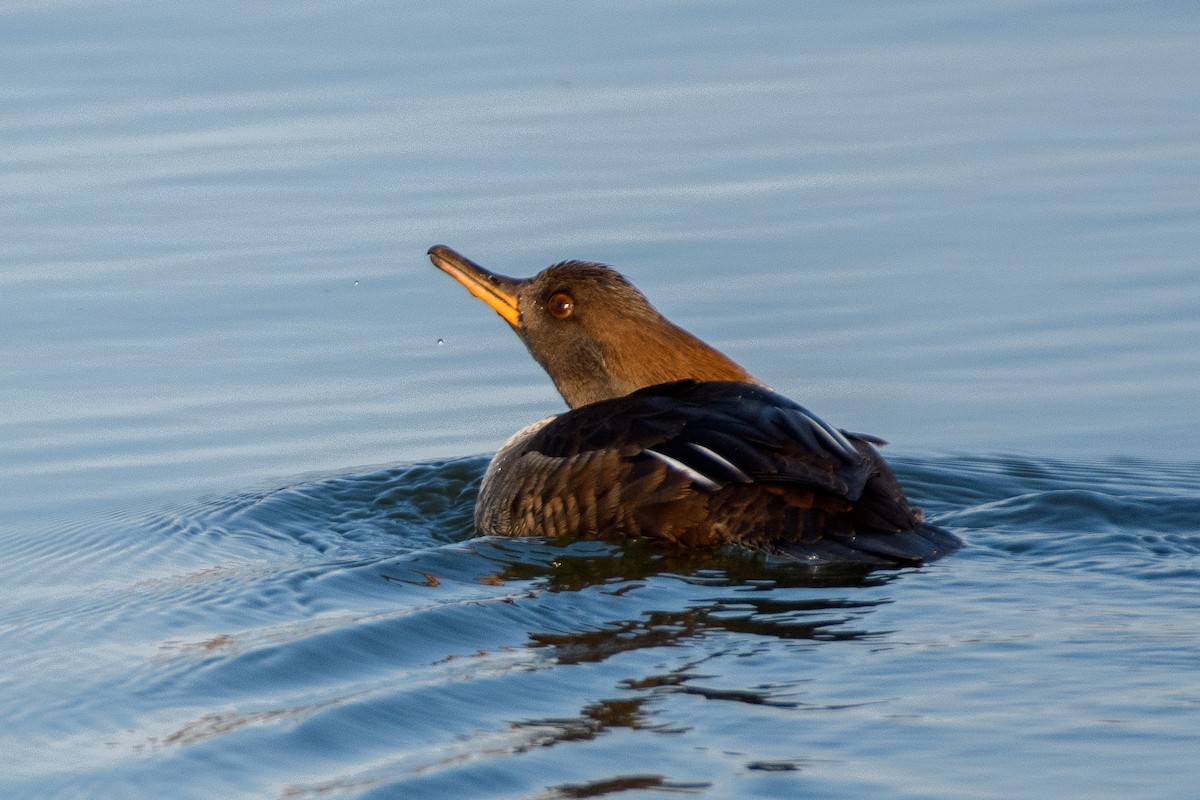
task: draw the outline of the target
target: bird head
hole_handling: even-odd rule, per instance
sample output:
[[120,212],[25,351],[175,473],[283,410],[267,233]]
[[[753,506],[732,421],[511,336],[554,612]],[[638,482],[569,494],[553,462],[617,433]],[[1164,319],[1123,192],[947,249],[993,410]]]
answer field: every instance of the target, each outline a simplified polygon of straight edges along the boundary
[[440,244],[428,250],[431,261],[495,311],[511,326],[572,408],[625,395],[648,386],[684,379],[757,382],[742,368],[726,356],[664,318],[624,276],[606,265],[581,261],[566,261],[550,266],[530,278],[516,279],[492,272]]

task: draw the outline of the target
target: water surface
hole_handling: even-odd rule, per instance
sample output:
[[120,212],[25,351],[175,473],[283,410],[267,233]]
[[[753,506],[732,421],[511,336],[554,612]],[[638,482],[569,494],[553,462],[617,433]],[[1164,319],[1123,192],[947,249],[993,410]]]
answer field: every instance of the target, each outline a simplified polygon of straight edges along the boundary
[[[479,5],[448,12],[442,4],[210,4],[197,11],[143,2],[0,5],[0,698],[3,796],[244,797],[1108,797],[1181,798],[1200,780],[1197,580],[1200,569],[1200,264],[1200,15],[1186,3],[723,4]],[[900,478],[933,517],[968,540],[962,553],[925,569],[857,574],[819,572],[735,553],[689,555],[614,544],[473,539],[469,511],[486,458],[512,430],[562,407],[550,384],[500,321],[428,264],[423,252],[439,241],[511,275],[577,256],[618,265],[671,317],[838,426],[884,435]]]
[[633,787],[727,797],[1186,796],[1194,779],[1200,689],[1195,666],[1200,605],[1197,471],[1157,464],[976,458],[897,460],[898,473],[935,519],[963,533],[970,544],[956,556],[924,569],[867,573],[821,570],[740,553],[687,554],[634,545],[470,538],[469,501],[486,460],[474,458],[315,478],[4,540],[8,564],[21,576],[5,590],[14,603],[5,627],[8,794],[155,796],[556,797],[603,796]]

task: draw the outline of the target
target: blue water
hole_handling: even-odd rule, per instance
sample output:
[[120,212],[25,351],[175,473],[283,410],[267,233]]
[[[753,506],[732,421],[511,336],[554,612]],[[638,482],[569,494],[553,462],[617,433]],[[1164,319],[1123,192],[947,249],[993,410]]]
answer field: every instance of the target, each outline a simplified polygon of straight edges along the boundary
[[[687,4],[209,4],[201,8],[103,2],[0,5],[0,795],[7,797],[590,797],[1173,798],[1193,796],[1200,773],[1200,201],[1200,12],[1187,3]],[[499,320],[426,262],[425,248],[441,241],[509,275],[575,256],[616,264],[669,316],[836,425],[885,436],[897,475],[930,516],[968,541],[961,553],[918,571],[818,572],[741,553],[690,554],[603,543],[474,539],[472,497],[489,454],[516,428],[562,408],[552,386]]]
[[469,502],[486,460],[475,458],[329,476],[5,538],[6,561],[23,567],[5,590],[15,602],[5,627],[6,796],[556,797],[601,796],[619,786],[678,787],[711,796],[952,797],[1186,797],[1195,783],[1200,695],[1197,669],[1200,558],[1198,470],[1147,462],[1087,462],[965,457],[897,461],[898,473],[936,520],[963,533],[971,544],[952,558],[921,570],[837,574],[735,553],[701,555],[583,542],[471,539]]

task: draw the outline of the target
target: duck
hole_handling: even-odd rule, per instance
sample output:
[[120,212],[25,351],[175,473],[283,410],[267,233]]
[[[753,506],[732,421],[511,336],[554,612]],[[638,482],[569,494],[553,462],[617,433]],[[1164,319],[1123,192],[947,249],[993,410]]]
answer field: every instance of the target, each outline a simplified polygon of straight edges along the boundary
[[475,527],[480,534],[505,537],[642,538],[681,548],[742,547],[805,563],[913,567],[955,552],[963,543],[955,534],[925,521],[922,510],[912,505],[878,449],[884,440],[835,428],[796,402],[772,390],[723,353],[666,319],[626,277],[605,264],[575,260],[558,262],[525,279],[492,272],[445,245],[429,248],[430,261],[503,318],[548,375],[569,409],[521,428],[498,449],[482,477],[474,512]]

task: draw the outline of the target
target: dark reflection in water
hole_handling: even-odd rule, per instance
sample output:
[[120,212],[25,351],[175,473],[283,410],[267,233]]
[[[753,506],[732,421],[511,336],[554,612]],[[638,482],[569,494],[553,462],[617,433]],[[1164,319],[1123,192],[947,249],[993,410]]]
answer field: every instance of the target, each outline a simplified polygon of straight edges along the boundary
[[[546,591],[575,591],[594,584],[638,580],[653,575],[672,575],[687,583],[706,586],[735,586],[746,589],[757,588],[767,591],[775,588],[810,587],[876,586],[888,581],[888,572],[859,565],[832,565],[812,566],[743,549],[688,550],[666,547],[650,541],[626,540],[617,545],[603,542],[575,542],[568,540],[541,539],[553,557],[528,559],[529,555],[541,552],[542,546],[520,547],[527,557],[508,565],[496,576],[497,580],[538,579]],[[514,558],[511,542],[506,546],[503,540],[492,540],[507,558]]]
[[617,653],[640,648],[678,645],[689,639],[722,632],[787,639],[822,640],[845,640],[860,639],[872,634],[856,630],[838,630],[853,617],[838,617],[824,612],[847,607],[867,608],[871,603],[854,604],[843,601],[770,602],[771,610],[761,608],[746,610],[744,601],[731,602],[727,605],[718,600],[708,607],[673,611],[647,612],[643,618],[619,623],[598,631],[569,634],[532,634],[533,642],[554,647],[556,661],[566,664],[603,660]]
[[565,784],[555,787],[551,793],[536,796],[548,800],[601,797],[616,793],[634,790],[651,790],[676,794],[698,794],[711,785],[707,783],[693,783],[671,782],[658,775],[630,775],[579,784]]
[[[883,600],[850,600],[839,597],[788,600],[772,598],[772,591],[793,588],[825,588],[880,587],[891,578],[884,572],[808,567],[740,551],[684,552],[664,549],[653,543],[637,541],[618,545],[590,543],[557,543],[562,548],[551,560],[514,563],[496,576],[498,581],[536,578],[540,589],[551,592],[578,591],[591,586],[602,586],[607,594],[618,596],[637,590],[647,578],[660,577],[707,589],[734,588],[746,596],[713,596],[681,610],[645,611],[638,619],[611,622],[598,629],[569,633],[532,633],[531,640],[538,645],[552,647],[558,663],[598,661],[620,652],[646,647],[675,646],[690,639],[722,632],[787,639],[835,640],[863,638],[872,634],[842,627]],[[579,555],[572,551],[600,549],[604,552]]]

